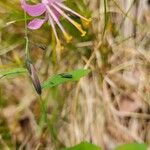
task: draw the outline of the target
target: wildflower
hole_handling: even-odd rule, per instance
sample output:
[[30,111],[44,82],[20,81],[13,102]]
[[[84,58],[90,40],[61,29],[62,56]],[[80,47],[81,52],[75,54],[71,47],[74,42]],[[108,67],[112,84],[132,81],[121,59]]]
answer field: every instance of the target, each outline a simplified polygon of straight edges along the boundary
[[45,18],[43,19],[35,18],[31,21],[29,22],[28,27],[30,29],[34,30],[38,29],[47,21],[51,24],[56,40],[58,46],[60,46],[60,42],[56,31],[55,25],[56,23],[62,32],[67,42],[71,42],[70,41],[72,38],[65,30],[61,23],[60,22],[60,16],[62,16],[66,19],[72,24],[81,32],[81,36],[84,36],[86,33],[82,28],[80,24],[76,22],[68,16],[65,12],[68,12],[74,15],[75,15],[83,20],[88,23],[91,20],[87,19],[71,9],[63,4],[63,1],[65,0],[42,0],[41,3],[36,4],[34,5],[30,5],[26,3],[26,0],[21,0],[21,4],[23,9],[31,16],[37,17],[38,16],[42,16],[40,15],[45,14]]

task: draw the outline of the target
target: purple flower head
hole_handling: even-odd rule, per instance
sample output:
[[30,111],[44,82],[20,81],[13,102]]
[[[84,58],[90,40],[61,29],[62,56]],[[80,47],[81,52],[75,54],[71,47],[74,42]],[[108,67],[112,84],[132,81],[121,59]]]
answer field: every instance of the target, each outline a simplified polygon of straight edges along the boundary
[[91,21],[88,19],[87,19],[71,9],[63,4],[63,1],[65,0],[41,0],[41,3],[36,4],[34,5],[30,5],[26,3],[26,0],[20,0],[21,2],[22,7],[26,13],[27,12],[30,16],[36,17],[40,16],[44,14],[45,16],[45,18],[43,19],[35,18],[31,21],[29,22],[28,27],[30,29],[34,30],[39,29],[47,20],[51,25],[53,30],[57,43],[59,43],[59,39],[56,31],[55,24],[57,24],[61,31],[62,31],[65,38],[68,43],[72,38],[65,30],[61,23],[60,22],[60,16],[62,16],[66,19],[72,24],[80,31],[82,36],[84,36],[86,33],[82,28],[80,24],[76,22],[68,16],[65,12],[68,12],[79,17],[87,22]]

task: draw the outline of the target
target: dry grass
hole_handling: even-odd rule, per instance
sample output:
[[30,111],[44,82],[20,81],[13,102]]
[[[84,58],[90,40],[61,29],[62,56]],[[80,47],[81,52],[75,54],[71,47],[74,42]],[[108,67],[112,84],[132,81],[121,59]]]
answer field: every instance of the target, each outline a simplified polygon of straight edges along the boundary
[[[55,62],[52,52],[52,47],[49,43],[49,35],[42,36],[45,29],[30,34],[31,41],[39,43],[46,43],[48,46],[46,53],[34,46],[31,46],[32,55],[35,64],[39,71],[41,80],[45,80],[50,75],[56,73],[83,67],[88,68],[92,70],[90,75],[82,79],[76,84],[67,84],[44,92],[42,96],[44,100],[48,103],[48,115],[49,121],[43,130],[37,130],[38,127],[37,122],[40,111],[38,102],[38,98],[31,85],[27,77],[21,77],[9,80],[4,79],[0,81],[0,91],[1,109],[0,130],[1,134],[0,139],[0,145],[5,149],[13,149],[17,148],[21,150],[24,146],[27,149],[44,149],[55,150],[61,147],[74,145],[84,140],[100,145],[104,149],[111,150],[117,145],[122,143],[137,142],[145,142],[149,144],[150,138],[150,71],[150,7],[146,0],[113,0],[109,1],[105,0],[83,0],[85,6],[88,6],[91,12],[92,24],[89,29],[88,38],[82,41],[78,39],[74,40],[72,45],[67,45],[63,52],[62,57],[59,63]],[[24,53],[22,50],[23,34],[23,24],[12,24],[6,27],[9,16],[5,17],[3,15],[11,9],[2,2],[0,2],[0,15],[4,19],[0,19],[1,27],[0,36],[1,34],[0,67],[2,68],[22,65]],[[9,38],[12,38],[17,32],[16,42],[12,43],[4,34],[9,34]],[[15,7],[20,10],[19,5]],[[10,58],[14,62],[9,62]],[[8,131],[8,135],[4,134]],[[17,39],[22,38],[22,40]]]

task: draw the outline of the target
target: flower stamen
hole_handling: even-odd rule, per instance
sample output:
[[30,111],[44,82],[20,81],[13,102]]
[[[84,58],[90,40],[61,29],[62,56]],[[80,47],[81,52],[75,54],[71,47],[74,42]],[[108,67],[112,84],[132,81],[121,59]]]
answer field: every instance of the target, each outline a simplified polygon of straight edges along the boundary
[[67,15],[63,12],[65,11],[63,11],[57,6],[53,4],[50,5],[54,7],[53,8],[57,11],[70,22],[81,32],[81,36],[85,36],[86,32],[82,29],[81,25],[73,20]]
[[52,29],[54,33],[56,40],[57,43],[59,40],[56,30],[54,23],[50,15],[48,15],[50,23],[52,27]]
[[50,8],[46,5],[46,7],[49,13],[59,27],[63,33],[64,36],[68,44],[72,39],[72,37],[65,31],[64,27],[63,27],[58,19]]
[[57,5],[65,10],[67,10],[67,11],[72,13],[73,14],[86,21],[87,22],[91,22],[91,19],[88,19],[79,14],[68,7],[64,5],[64,4],[59,2],[55,2]]

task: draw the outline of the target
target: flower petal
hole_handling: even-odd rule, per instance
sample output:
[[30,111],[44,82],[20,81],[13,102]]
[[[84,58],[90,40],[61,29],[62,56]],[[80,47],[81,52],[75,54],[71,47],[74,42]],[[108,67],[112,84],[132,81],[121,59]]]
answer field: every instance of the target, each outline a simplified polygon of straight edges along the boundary
[[30,5],[26,3],[26,0],[21,0],[21,3],[22,7],[29,15],[34,16],[38,16],[43,14],[46,10],[45,5],[41,3],[34,5]]
[[28,27],[30,29],[35,30],[40,28],[46,20],[47,19],[38,19],[37,18],[33,19],[33,20],[29,22]]

